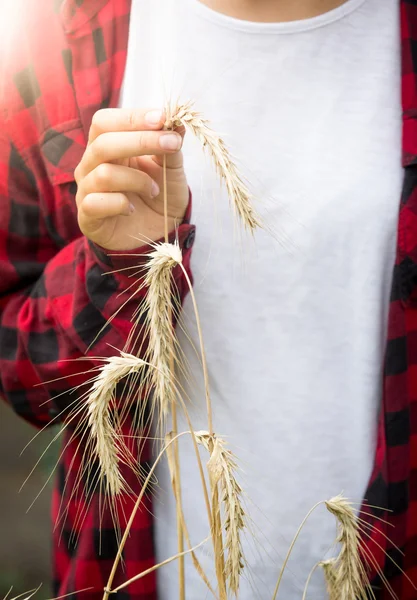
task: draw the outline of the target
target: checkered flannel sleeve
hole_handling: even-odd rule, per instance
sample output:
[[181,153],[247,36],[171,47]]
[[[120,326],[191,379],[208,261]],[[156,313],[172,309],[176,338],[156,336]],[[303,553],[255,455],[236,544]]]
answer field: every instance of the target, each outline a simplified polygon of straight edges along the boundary
[[[85,373],[95,365],[92,356],[104,357],[114,353],[114,348],[123,348],[131,327],[131,316],[140,299],[140,294],[131,299],[133,280],[125,272],[106,274],[110,271],[137,265],[150,249],[145,246],[137,250],[109,257],[106,252],[90,242],[78,232],[76,238],[61,247],[56,235],[51,237],[48,216],[44,212],[42,197],[43,183],[27,164],[12,143],[0,134],[0,393],[24,419],[39,427],[47,425],[70,409],[76,398],[70,391],[92,376]],[[188,223],[190,205],[185,220],[180,226],[177,235],[183,249],[184,265],[188,269],[194,230]],[[186,284],[179,268],[173,273],[181,301],[186,293]],[[116,313],[117,317],[108,326],[106,321]],[[74,360],[86,356],[92,358],[82,362]],[[60,202],[55,202],[55,210],[59,210]]]

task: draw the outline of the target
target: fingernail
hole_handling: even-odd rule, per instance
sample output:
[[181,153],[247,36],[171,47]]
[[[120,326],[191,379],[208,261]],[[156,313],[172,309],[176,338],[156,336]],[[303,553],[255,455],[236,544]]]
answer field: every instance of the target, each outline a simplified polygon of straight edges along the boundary
[[151,194],[151,195],[153,198],[159,195],[160,191],[158,184],[154,181],[152,181]]
[[179,150],[181,146],[182,141],[181,137],[177,134],[173,133],[169,133],[161,136],[160,139],[160,145],[162,149],[167,150]]
[[162,118],[162,111],[160,110],[154,110],[147,112],[145,116],[145,121],[150,125],[155,125],[159,124]]
[[135,210],[135,208],[133,204],[131,202],[129,205],[129,211],[131,215]]

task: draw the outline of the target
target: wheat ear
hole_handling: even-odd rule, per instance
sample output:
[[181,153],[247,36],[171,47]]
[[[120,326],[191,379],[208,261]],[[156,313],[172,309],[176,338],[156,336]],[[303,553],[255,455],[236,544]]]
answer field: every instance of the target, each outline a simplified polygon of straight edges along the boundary
[[337,600],[366,600],[368,597],[367,592],[369,585],[369,581],[360,554],[360,526],[351,503],[344,496],[339,495],[325,502],[326,508],[330,512],[336,517],[338,525],[338,536],[337,541],[341,546],[340,551],[332,566],[332,570],[328,569],[328,573],[337,595]]
[[174,342],[174,335],[172,319],[172,269],[182,262],[182,255],[178,244],[163,243],[155,245],[155,251],[150,253],[144,284],[148,289],[145,299],[145,313],[148,327],[149,343],[147,354],[149,361],[155,368],[150,375],[154,391],[154,404],[159,416],[158,422],[161,426],[165,421],[171,405],[175,402],[175,388],[173,384],[174,374],[172,370],[172,350]]
[[119,470],[118,437],[112,422],[110,409],[115,396],[116,387],[119,381],[132,374],[140,372],[147,363],[140,359],[125,352],[120,352],[120,356],[113,356],[106,359],[104,365],[100,368],[99,373],[95,378],[87,401],[88,423],[95,448],[95,453],[99,462],[101,475],[108,493],[112,495],[118,495],[124,488],[124,482]]
[[246,526],[246,517],[242,502],[242,490],[236,479],[237,464],[234,455],[226,446],[225,441],[218,437],[207,432],[197,432],[196,436],[199,442],[206,448],[210,455],[207,467],[213,491],[220,486],[222,503],[224,512],[225,546],[227,553],[225,564],[225,576],[228,583],[229,590],[237,597],[239,590],[240,577],[245,565],[241,536]]
[[235,163],[221,136],[212,130],[208,121],[201,114],[194,110],[192,101],[173,107],[167,106],[165,129],[171,129],[175,127],[184,126],[198,139],[213,161],[216,171],[225,185],[229,198],[236,213],[240,218],[245,228],[252,233],[258,228],[262,227],[261,221],[253,208],[251,195],[241,176]]
[[326,584],[327,591],[329,596],[329,600],[337,600],[337,590],[336,586],[337,582],[336,559],[332,558],[325,561],[320,562],[319,565],[323,571]]

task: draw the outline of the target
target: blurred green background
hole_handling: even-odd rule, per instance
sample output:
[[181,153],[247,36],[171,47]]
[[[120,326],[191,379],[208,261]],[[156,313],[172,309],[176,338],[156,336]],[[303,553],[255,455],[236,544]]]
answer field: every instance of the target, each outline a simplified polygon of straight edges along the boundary
[[12,585],[14,595],[39,586],[42,582],[42,588],[34,598],[41,600],[51,597],[51,555],[50,550],[51,542],[50,505],[52,482],[48,485],[28,513],[27,510],[43,486],[51,471],[59,451],[59,441],[54,443],[21,491],[19,489],[57,430],[48,430],[40,434],[21,455],[21,451],[34,436],[37,431],[15,415],[2,399],[0,399],[0,600],[4,597]]

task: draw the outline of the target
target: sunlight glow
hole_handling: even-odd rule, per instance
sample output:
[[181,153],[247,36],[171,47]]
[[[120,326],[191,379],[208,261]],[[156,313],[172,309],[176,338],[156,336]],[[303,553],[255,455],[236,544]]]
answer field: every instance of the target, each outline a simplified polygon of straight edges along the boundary
[[22,18],[21,9],[22,11],[22,5],[20,1],[12,0],[0,0],[0,63],[6,52],[10,52],[11,46],[17,42],[17,35]]

